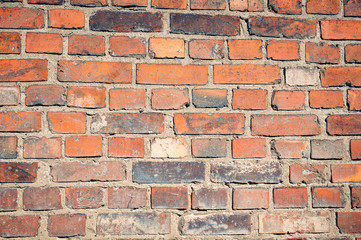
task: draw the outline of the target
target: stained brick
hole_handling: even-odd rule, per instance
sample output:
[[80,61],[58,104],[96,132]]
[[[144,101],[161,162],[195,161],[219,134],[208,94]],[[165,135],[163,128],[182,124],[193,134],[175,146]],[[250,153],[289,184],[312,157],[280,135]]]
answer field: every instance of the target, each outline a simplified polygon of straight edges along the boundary
[[327,67],[323,69],[321,69],[321,83],[323,87],[328,87],[348,85],[355,87],[357,87],[361,86],[361,82],[360,78],[361,74],[361,67]]
[[337,215],[337,226],[340,228],[341,232],[348,233],[360,233],[361,231],[361,212],[338,212]]
[[184,108],[188,106],[189,106],[189,102],[188,91],[187,89],[167,89],[164,88],[160,89],[153,89],[152,92],[151,104],[153,109],[162,110],[175,110]]
[[337,40],[360,40],[361,38],[361,21],[345,20],[324,20],[322,21],[321,22],[321,33],[322,39]]
[[19,54],[21,49],[20,37],[20,33],[12,32],[1,32],[0,35],[0,53],[9,54]]
[[317,108],[317,109],[321,108],[325,109],[336,108],[342,108],[343,106],[343,95],[342,91],[321,90],[315,90],[309,92],[309,103],[311,108]]
[[267,42],[267,58],[274,60],[285,60],[283,61],[292,60],[299,60],[300,58],[300,47],[298,41],[281,40],[275,41],[271,41]]
[[327,126],[327,130],[328,134],[333,135],[360,135],[361,133],[361,115],[353,115],[349,114],[351,115],[332,115],[326,118]]
[[361,51],[361,45],[351,44],[347,44],[349,45],[346,45],[344,50],[345,52],[345,61],[349,63],[360,63],[361,61],[360,53]]
[[227,90],[225,89],[193,89],[192,93],[192,97],[193,103],[197,108],[222,108],[227,106],[228,105],[227,96]]
[[41,130],[41,113],[39,112],[0,112],[0,132],[37,132]]
[[350,143],[351,159],[356,160],[361,159],[361,139],[352,139],[351,138]]
[[18,82],[41,81],[46,81],[48,76],[47,60],[33,59],[29,59],[25,60],[25,59],[16,60],[0,60],[0,82]]
[[236,209],[267,209],[269,206],[269,192],[267,189],[255,188],[251,189],[247,188],[235,188],[233,194],[233,208]]
[[18,192],[17,194],[17,189],[11,188],[0,188],[0,211],[15,211],[17,208],[17,198]]
[[338,164],[340,165],[333,164],[335,165],[331,165],[332,178],[332,182],[361,182],[361,164]]
[[273,190],[274,200],[274,207],[277,208],[303,208],[307,206],[307,188],[278,188]]
[[26,101],[25,102],[27,106],[64,106],[65,104],[65,91],[63,87],[56,85],[31,85],[26,88],[25,93],[26,97]]
[[147,189],[145,188],[126,187],[122,187],[120,188],[109,188],[108,193],[108,207],[112,209],[124,209],[128,208],[133,209],[145,207],[147,203]]
[[327,181],[328,179],[326,173],[326,166],[324,165],[314,164],[310,165],[304,164],[293,164],[295,165],[291,165],[289,170],[290,172],[290,181],[293,183],[323,183]]
[[225,0],[191,0],[191,9],[200,10],[224,10],[225,8]]
[[192,139],[192,154],[194,157],[205,158],[219,158],[226,157],[227,155],[227,143],[225,139]]
[[91,108],[101,108],[105,107],[106,103],[105,102],[106,99],[105,88],[97,87],[70,87],[67,92],[67,105],[72,107]]
[[110,54],[113,56],[120,56],[139,57],[144,57],[146,54],[146,50],[145,39],[143,38],[120,36],[114,36],[109,38],[110,50]]
[[224,45],[224,41],[220,40],[202,40],[194,39],[190,41],[189,42],[189,54],[191,58],[196,59],[210,59],[208,60],[215,59],[220,59],[224,58],[225,52]]
[[351,204],[353,208],[360,208],[361,206],[361,187],[351,187]]
[[31,183],[36,181],[37,176],[38,164],[36,163],[14,162],[1,162],[0,165],[0,182],[3,183]]
[[154,158],[182,158],[186,157],[188,153],[187,148],[187,144],[186,139],[182,138],[156,138],[151,141],[151,157]]
[[339,12],[340,2],[339,0],[308,0],[306,6],[306,12],[310,14],[330,14],[328,15],[336,14]]
[[84,113],[76,112],[48,112],[47,117],[50,131],[51,131],[55,133],[85,133],[86,129],[86,116]]
[[101,56],[105,54],[105,42],[104,37],[100,36],[92,35],[70,35],[68,39],[69,43],[68,50],[68,54],[73,55],[88,55]]
[[52,159],[61,158],[62,154],[61,138],[55,137],[50,138],[42,137],[43,138],[35,137],[31,137],[24,139],[24,158],[29,158],[48,159]]
[[[145,107],[146,103],[146,91],[143,89],[110,89],[109,93],[110,101],[110,110],[131,109],[140,109]],[[104,95],[104,99],[105,101],[105,97]]]
[[290,0],[286,1],[278,0],[270,0],[269,2],[269,6],[272,11],[276,13],[283,14],[300,15],[302,12],[302,1],[300,0]]
[[30,187],[32,188],[26,188],[23,193],[23,203],[25,210],[49,210],[60,209],[62,208],[61,201],[61,197],[60,193],[59,188],[54,187],[46,188],[34,187]]
[[306,157],[306,146],[305,141],[291,140],[285,140],[279,139],[281,140],[276,140],[272,142],[272,146],[278,158],[285,159],[289,158],[294,159]]
[[39,220],[39,216],[37,215],[31,215],[15,216],[3,215],[1,216],[0,217],[0,236],[5,237],[34,237],[38,235]]
[[343,157],[343,149],[344,145],[342,139],[338,139],[340,140],[311,140],[311,158],[314,159],[342,159]]
[[0,159],[13,159],[17,158],[17,146],[18,140],[16,136],[0,136]]
[[49,234],[49,236],[56,237],[66,237],[79,236],[83,236],[85,235],[86,225],[86,215],[82,214],[58,214],[56,215],[50,215],[48,218],[48,225],[47,229]]
[[189,207],[188,196],[188,192],[187,188],[152,188],[151,199],[152,204],[152,208],[157,209],[186,209]]
[[76,209],[87,209],[98,208],[104,205],[102,201],[103,197],[103,191],[98,187],[76,187],[74,188],[66,188],[65,194],[66,196],[66,204],[69,208]]
[[344,2],[344,14],[345,16],[349,16],[360,17],[361,15],[361,3],[357,0],[347,0],[345,1]]
[[301,91],[290,91],[282,90],[280,91],[275,91],[273,92],[272,101],[271,103],[274,110],[303,110],[305,106],[305,93]]
[[63,42],[62,38],[60,34],[52,33],[27,33],[26,36],[26,52],[29,53],[47,53],[62,54]]
[[360,102],[361,96],[361,91],[359,90],[348,90],[347,93],[347,101],[349,108],[349,110],[357,111],[361,110],[361,100]]
[[204,210],[211,209],[221,210],[227,208],[228,197],[227,190],[226,188],[213,189],[207,188],[202,188],[198,189],[193,189],[192,196],[192,209],[200,209]]
[[230,59],[241,59],[245,60],[260,59],[262,58],[262,41],[260,40],[228,40],[229,55]]
[[233,109],[252,110],[262,110],[267,108],[267,90],[261,89],[234,89],[233,91],[232,106]]
[[338,46],[324,43],[317,43],[307,42],[306,45],[306,62],[321,63],[325,63],[335,64],[339,63],[340,55]]
[[345,207],[346,203],[346,199],[343,191],[342,188],[336,187],[313,187],[312,189],[312,193],[313,207],[316,208],[321,207],[319,208],[328,207],[335,207],[333,208],[341,207]]
[[0,15],[2,19],[0,23],[0,29],[8,28],[13,29],[39,29],[44,27],[44,14],[43,10],[39,9],[21,8],[5,8],[5,7],[0,9]]

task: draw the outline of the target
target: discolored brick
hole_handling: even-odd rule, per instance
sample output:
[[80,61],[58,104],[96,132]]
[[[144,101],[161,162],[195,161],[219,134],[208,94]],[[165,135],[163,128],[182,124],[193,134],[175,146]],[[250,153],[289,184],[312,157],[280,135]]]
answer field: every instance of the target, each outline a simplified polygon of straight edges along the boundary
[[47,117],[48,122],[50,131],[54,133],[85,133],[86,129],[86,116],[84,113],[76,112],[48,112]]
[[328,134],[333,135],[360,135],[361,133],[361,115],[351,114],[349,115],[333,115],[329,116],[326,118],[327,126],[327,130]]
[[154,158],[183,158],[187,156],[188,155],[186,139],[182,138],[156,138],[151,141],[151,157]]
[[17,60],[14,59],[10,60],[0,60],[0,82],[19,82],[42,81],[46,81],[48,76],[48,64],[47,60],[33,59],[21,59]]
[[24,140],[24,158],[51,159],[61,158],[62,154],[62,145],[61,147],[62,142],[61,138],[57,137],[48,138],[44,137],[41,138],[37,137],[29,137],[25,139]]
[[21,33],[11,32],[1,32],[0,35],[0,53],[7,54],[19,54],[21,49],[20,34]]
[[220,59],[224,58],[225,52],[224,45],[224,41],[220,40],[206,40],[194,39],[189,41],[189,47],[188,45],[189,53],[190,57],[194,59]]
[[34,237],[38,235],[39,229],[38,231],[39,225],[39,216],[37,215],[29,215],[15,216],[4,215],[0,216],[0,236],[8,238],[13,237]]
[[0,23],[0,29],[8,28],[11,29],[39,29],[44,27],[44,11],[40,9],[28,8],[5,8],[5,7],[0,9],[0,15],[2,19]]
[[50,215],[48,218],[48,225],[47,230],[49,234],[49,236],[56,237],[64,237],[83,236],[85,235],[86,227],[86,215],[82,214],[59,214],[55,215]]
[[63,87],[58,85],[51,85],[45,84],[47,85],[32,85],[27,87],[25,91],[26,98],[25,102],[27,106],[64,106],[65,104],[65,91]]
[[152,188],[151,198],[152,208],[155,209],[186,209],[189,207],[188,196],[188,192],[187,188]]
[[212,189],[208,188],[201,188],[199,189],[193,189],[192,196],[192,209],[200,209],[204,210],[211,209],[221,210],[227,208],[227,204],[228,198],[227,189],[225,188]]
[[314,159],[342,159],[343,157],[343,149],[344,145],[342,139],[338,139],[340,140],[311,140],[311,158]]
[[17,208],[17,198],[18,194],[17,189],[13,188],[0,188],[0,211],[15,211]]
[[227,143],[225,139],[192,139],[192,154],[194,157],[205,158],[222,158],[227,156]]
[[326,166],[324,165],[314,164],[310,165],[304,164],[293,164],[295,165],[291,165],[289,170],[290,172],[290,182],[293,183],[325,183],[328,179],[326,173]]
[[193,89],[192,93],[192,97],[193,103],[197,108],[222,108],[227,106],[228,105],[227,96],[227,90],[225,89]]
[[39,112],[14,112],[11,111],[7,112],[0,112],[0,132],[39,132],[41,129],[41,113]]
[[0,165],[0,182],[3,183],[31,183],[36,181],[37,175],[38,165],[37,163],[15,162],[1,162]]
[[16,136],[0,136],[0,159],[13,159],[17,158],[17,146],[18,140]]
[[26,188],[23,193],[23,203],[25,210],[49,210],[60,209],[62,208],[61,201],[61,197],[60,193],[59,188],[55,187],[47,187],[43,188],[39,187],[29,187],[31,188]]
[[70,35],[68,39],[68,54],[73,55],[86,55],[101,56],[105,54],[105,41],[104,37],[95,35]]
[[235,188],[233,194],[233,209],[265,209],[269,208],[269,192],[267,189],[255,188],[252,189],[248,188]]
[[312,206],[315,208],[320,207],[335,207],[333,208],[341,207],[345,207],[346,203],[346,200],[343,189],[338,187],[313,187],[312,190]]
[[70,87],[67,92],[67,105],[72,107],[91,108],[101,108],[105,107],[106,103],[105,102],[106,99],[105,88],[97,87]]
[[103,191],[98,187],[77,187],[73,188],[66,188],[65,191],[66,199],[66,204],[69,208],[76,209],[87,209],[98,208],[104,205],[102,201],[103,197]]
[[289,158],[294,159],[306,157],[306,146],[305,141],[289,140],[285,140],[279,139],[281,140],[275,140],[271,142],[272,146],[272,148],[279,159],[285,159]]
[[147,204],[147,189],[145,188],[126,187],[122,187],[120,188],[109,188],[108,193],[108,207],[112,209],[124,209],[128,208],[133,209],[145,207]]

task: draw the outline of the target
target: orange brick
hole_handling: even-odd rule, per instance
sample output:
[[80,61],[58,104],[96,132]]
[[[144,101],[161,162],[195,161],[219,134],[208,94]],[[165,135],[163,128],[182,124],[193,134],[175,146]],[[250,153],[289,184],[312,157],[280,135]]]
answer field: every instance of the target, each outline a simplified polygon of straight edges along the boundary
[[262,41],[260,40],[228,40],[229,55],[230,59],[241,59],[246,60],[257,59],[261,59],[262,57]]
[[309,92],[309,102],[311,108],[322,108],[326,109],[335,108],[342,108],[343,106],[343,95],[342,91],[322,90],[315,90]]
[[289,170],[290,172],[290,182],[293,183],[324,183],[328,180],[326,170],[327,172],[326,166],[324,165],[313,164],[311,165],[293,164],[295,165],[291,165]]
[[280,82],[280,67],[273,65],[214,65],[214,83],[219,84],[274,84]]
[[112,0],[112,4],[115,6],[131,7],[132,6],[146,7],[147,5],[147,0]]
[[336,14],[339,12],[340,2],[339,0],[308,0],[306,5],[306,9],[307,13],[312,14]]
[[255,12],[259,12],[263,11],[263,1],[261,0],[230,0],[230,10],[235,11],[244,11]]
[[361,67],[356,66],[354,67],[327,67],[322,69],[320,73],[321,79],[321,83],[323,87],[340,86],[344,86],[342,85],[348,84],[351,86],[360,87],[361,85]]
[[187,0],[152,0],[152,7],[161,8],[169,8],[182,9],[186,9],[187,4]]
[[188,90],[186,89],[153,89],[152,92],[152,107],[153,109],[162,110],[181,109],[188,106],[189,104]]
[[90,108],[101,108],[105,107],[105,88],[97,87],[71,87],[68,89],[67,104],[69,106],[75,107]]
[[37,132],[41,130],[41,113],[39,112],[0,112],[0,132]]
[[280,0],[269,0],[269,5],[270,9],[276,13],[283,14],[287,14],[300,15],[302,12],[302,1],[300,0],[286,0],[288,1]]
[[144,89],[111,89],[109,95],[110,93],[110,110],[131,109],[140,109],[145,107],[146,99],[146,93]]
[[97,157],[102,155],[102,137],[100,136],[75,136],[73,137],[67,137],[65,140],[65,155],[68,157]]
[[150,55],[155,58],[184,58],[184,40],[182,39],[159,38],[152,38],[150,39],[149,40],[149,47]]
[[48,67],[47,60],[43,60],[33,59],[24,60],[20,59],[21,60],[0,60],[0,82],[10,82],[41,81],[46,81],[48,74]]
[[106,0],[70,0],[71,5],[80,6],[84,6],[93,7],[93,6],[95,7],[106,6],[108,5]]
[[269,193],[267,189],[255,188],[250,189],[246,189],[236,188],[233,193],[233,209],[267,209],[269,206]]
[[350,110],[354,111],[358,111],[361,110],[361,90],[348,90],[347,93],[347,98],[349,109]]
[[274,195],[274,207],[277,208],[303,208],[307,206],[307,188],[277,188],[279,189],[274,189],[273,193]]
[[360,40],[361,38],[361,21],[343,20],[324,20],[322,21],[321,22],[321,34],[323,39],[336,40]]
[[276,110],[303,110],[305,105],[305,93],[301,91],[276,91],[273,93],[272,102],[272,107]]
[[36,29],[43,28],[44,26],[44,14],[43,10],[39,9],[21,8],[5,8],[5,7],[0,9],[0,15],[1,19],[0,24],[0,28],[18,29]]
[[267,90],[259,89],[234,89],[233,91],[232,106],[233,109],[254,110],[260,110],[267,109]]
[[24,139],[24,158],[38,158],[42,159],[46,158],[48,159],[61,158],[62,153],[61,152],[62,149],[61,144],[61,138],[48,138],[44,137],[40,138],[36,137],[32,137]]
[[350,141],[350,145],[351,159],[356,160],[360,160],[361,158],[361,139],[351,139]]
[[344,193],[342,188],[338,187],[313,187],[312,190],[312,198],[313,202],[312,204],[313,208],[336,207],[345,207],[346,203],[346,201]]
[[0,53],[13,54],[19,54],[21,49],[20,36],[20,34],[19,33],[11,32],[1,32],[0,35]]
[[73,55],[90,55],[101,56],[105,54],[105,42],[104,37],[100,36],[92,35],[71,35],[68,40],[69,42],[68,50],[68,54]]
[[332,182],[356,182],[361,182],[361,164],[332,164],[331,167],[332,178]]
[[49,12],[49,27],[56,28],[75,29],[84,27],[85,21],[84,12],[76,9],[50,9]]
[[360,63],[361,61],[361,44],[359,45],[352,45],[350,44],[345,47],[345,61],[349,63]]
[[202,10],[224,10],[225,8],[225,0],[213,0],[211,1],[207,0],[191,0],[191,9]]
[[28,0],[28,3],[31,4],[42,4],[57,5],[61,5],[63,4],[63,0]]
[[273,142],[273,144],[274,150],[277,155],[278,158],[285,159],[290,158],[294,159],[306,157],[306,148],[305,143],[304,141],[288,140],[277,140]]
[[274,41],[276,40],[272,40],[267,43],[267,58],[275,60],[298,60],[300,59],[300,55],[299,53],[300,49],[298,41],[280,40]]
[[125,138],[115,137],[113,138],[109,138],[109,142],[108,155],[110,157],[122,157],[126,158],[137,157],[143,157],[144,155],[144,139],[142,138]]
[[267,149],[266,140],[265,138],[243,138],[241,139],[234,139],[232,142],[232,148],[233,158],[262,158],[266,157],[267,153]]
[[49,53],[62,54],[63,42],[62,38],[60,34],[50,33],[27,33],[26,38],[26,52],[29,53]]
[[86,129],[86,116],[84,113],[66,112],[49,112],[47,116],[48,118],[50,132],[51,131],[55,133],[85,133]]
[[27,87],[25,91],[26,98],[25,102],[27,106],[54,106],[52,105],[60,106],[64,106],[65,104],[65,91],[63,87],[57,85],[53,85],[44,84],[40,85],[32,85]]
[[109,41],[110,45],[110,54],[113,56],[120,56],[139,57],[144,57],[146,54],[146,47],[145,42],[147,41],[143,38],[139,38],[122,36],[113,36],[115,37],[110,37]]
[[224,58],[225,53],[224,48],[224,41],[222,40],[199,40],[196,39],[189,41],[189,54],[191,58],[198,59],[220,59]]
[[321,63],[332,63],[336,64],[339,63],[339,48],[336,46],[323,43],[313,43],[310,42],[306,43],[306,61],[308,62]]
[[137,84],[158,84],[171,85],[175,84],[180,85],[203,85],[207,83],[208,79],[208,67],[205,65],[184,65],[186,66],[171,64],[161,64],[159,65],[155,64],[137,64]]

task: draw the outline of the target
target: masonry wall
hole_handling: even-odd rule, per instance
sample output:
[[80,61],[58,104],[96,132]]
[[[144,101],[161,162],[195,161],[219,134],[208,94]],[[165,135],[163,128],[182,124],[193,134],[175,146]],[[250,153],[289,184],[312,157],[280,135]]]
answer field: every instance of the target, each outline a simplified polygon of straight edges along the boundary
[[1,0],[0,17],[0,238],[41,239],[55,239],[59,237],[83,239],[361,239],[361,43],[361,0],[80,0]]

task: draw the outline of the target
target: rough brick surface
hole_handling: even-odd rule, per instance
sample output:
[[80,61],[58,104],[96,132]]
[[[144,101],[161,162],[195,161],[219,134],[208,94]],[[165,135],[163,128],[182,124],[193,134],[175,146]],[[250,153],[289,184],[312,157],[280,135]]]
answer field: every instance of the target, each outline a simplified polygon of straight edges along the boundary
[[137,239],[188,240],[192,239],[297,240],[361,240],[361,23],[361,0],[0,0],[0,239]]

